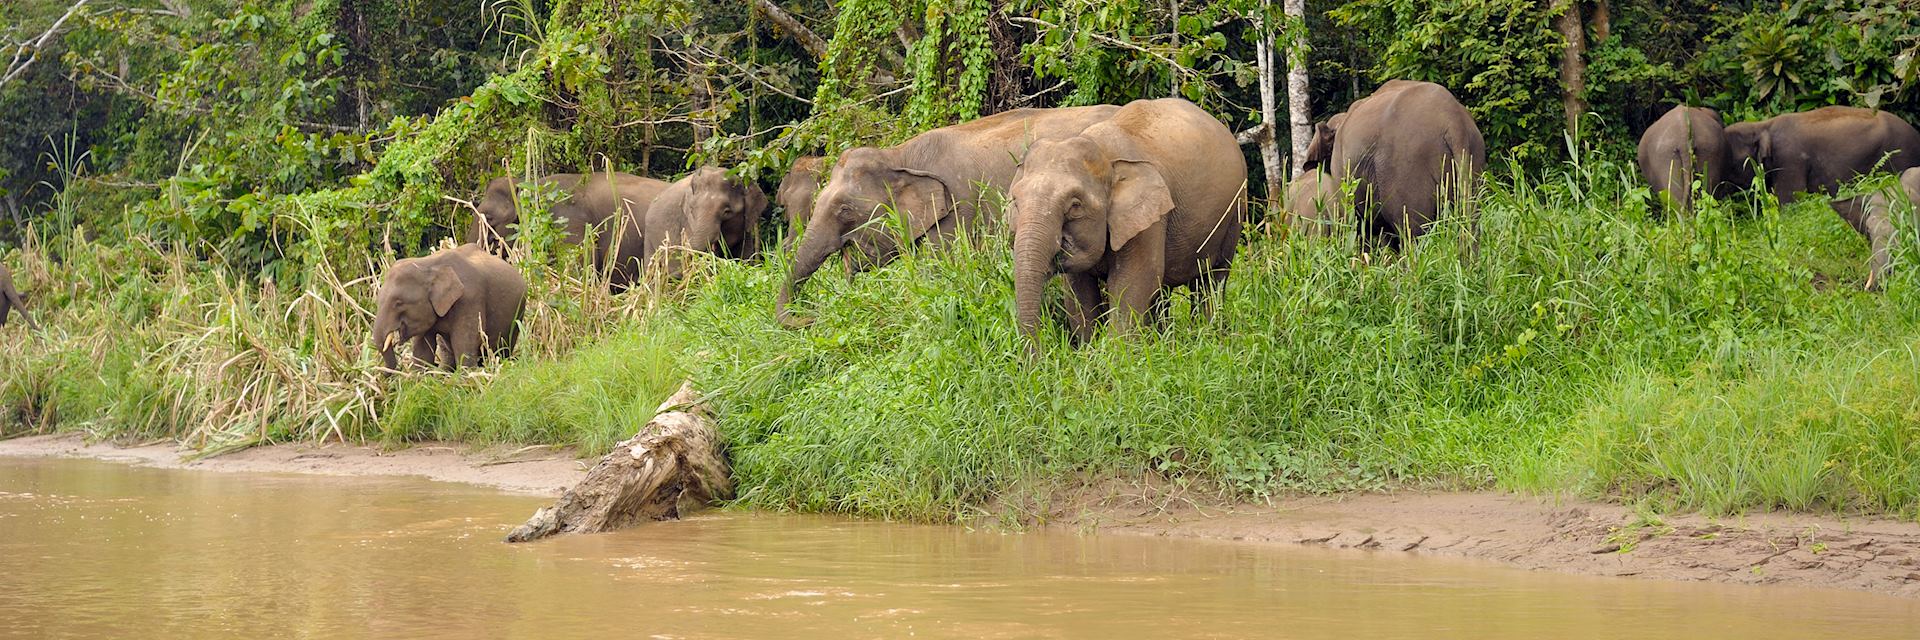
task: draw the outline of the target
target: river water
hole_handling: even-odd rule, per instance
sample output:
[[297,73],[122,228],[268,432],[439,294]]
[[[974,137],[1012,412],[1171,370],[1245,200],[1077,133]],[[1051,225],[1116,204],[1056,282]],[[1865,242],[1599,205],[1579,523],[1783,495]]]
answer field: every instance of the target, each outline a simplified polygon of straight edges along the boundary
[[90,461],[0,459],[0,638],[947,638],[1741,638],[1920,638],[1920,602],[1861,593],[1605,579],[1520,571],[1465,561],[1242,544],[1043,532],[1016,534],[814,517],[722,512],[620,532],[509,546],[498,539],[544,500],[428,481],[156,470]]

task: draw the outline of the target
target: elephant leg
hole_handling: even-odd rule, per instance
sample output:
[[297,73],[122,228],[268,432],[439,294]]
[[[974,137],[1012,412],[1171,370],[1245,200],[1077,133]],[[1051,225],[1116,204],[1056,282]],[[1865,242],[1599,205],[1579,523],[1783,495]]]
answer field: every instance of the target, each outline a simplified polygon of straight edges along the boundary
[[447,369],[451,371],[458,367],[478,367],[481,363],[481,336],[478,330],[458,331],[449,337],[450,354],[448,360],[449,365]]
[[411,345],[411,358],[413,363],[420,368],[429,369],[434,368],[437,355],[436,343],[433,333],[429,332],[413,338]]
[[1165,276],[1166,223],[1162,220],[1133,237],[1114,257],[1113,266],[1106,282],[1115,332],[1121,335],[1131,335],[1138,322],[1153,311],[1152,307],[1163,285]]
[[1091,339],[1101,316],[1104,312],[1100,279],[1088,274],[1078,273],[1070,273],[1062,275],[1069,295],[1066,301],[1066,313],[1075,344],[1083,343]]
[[1890,272],[1890,255],[1894,232],[1894,228],[1889,218],[1885,199],[1869,195],[1833,201],[1832,206],[1843,218],[1869,241],[1870,249],[1869,272],[1865,288],[1870,291],[1880,290]]
[[1191,288],[1193,292],[1193,304],[1197,315],[1205,322],[1212,323],[1217,313],[1218,300],[1230,273],[1229,268],[1225,265],[1210,268]]

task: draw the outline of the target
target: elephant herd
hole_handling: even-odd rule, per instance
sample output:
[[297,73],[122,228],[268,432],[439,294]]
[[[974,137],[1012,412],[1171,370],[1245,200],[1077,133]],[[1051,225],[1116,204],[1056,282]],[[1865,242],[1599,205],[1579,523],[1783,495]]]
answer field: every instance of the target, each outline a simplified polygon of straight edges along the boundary
[[1910,124],[1888,112],[1843,106],[1832,106],[1724,126],[1718,112],[1708,108],[1681,106],[1669,111],[1646,131],[1640,142],[1637,161],[1643,175],[1657,193],[1666,193],[1678,210],[1691,211],[1695,180],[1702,190],[1720,197],[1750,185],[1762,173],[1771,192],[1783,204],[1793,203],[1803,193],[1825,198],[1844,220],[1868,239],[1871,248],[1867,289],[1879,289],[1889,271],[1893,227],[1888,216],[1891,204],[1885,193],[1839,199],[1843,184],[1878,171],[1899,175],[1905,197],[1920,203],[1920,133]]
[[[774,195],[785,212],[792,263],[774,302],[777,320],[788,327],[806,324],[789,309],[804,284],[829,258],[843,253],[856,271],[885,264],[912,242],[942,245],[968,233],[1011,232],[1017,327],[1030,338],[1040,327],[1044,288],[1057,275],[1065,283],[1064,320],[1076,340],[1085,340],[1105,321],[1121,334],[1162,317],[1169,290],[1192,289],[1196,311],[1208,313],[1229,273],[1247,206],[1247,166],[1235,136],[1218,119],[1187,100],[1168,98],[1098,106],[1014,110],[919,134],[895,146],[847,149],[829,168],[819,156],[797,159]],[[1316,127],[1301,175],[1290,184],[1284,202],[1290,226],[1305,236],[1355,230],[1365,246],[1407,249],[1451,207],[1467,203],[1486,166],[1486,144],[1469,111],[1446,88],[1428,82],[1392,81]],[[1838,106],[1724,127],[1713,110],[1680,106],[1655,123],[1641,140],[1638,161],[1648,182],[1686,211],[1696,178],[1713,193],[1751,182],[1758,169],[1784,204],[1802,192],[1836,196],[1840,183],[1876,170],[1900,171],[1907,198],[1920,199],[1919,138],[1912,126],[1887,113]],[[571,243],[582,244],[615,291],[631,287],[649,267],[677,276],[686,250],[747,259],[762,247],[757,229],[770,202],[756,184],[704,166],[675,183],[621,173],[553,174],[521,186],[550,189],[560,197],[549,209]],[[486,186],[467,245],[393,264],[379,290],[373,336],[389,369],[398,366],[395,348],[411,342],[416,360],[452,368],[508,353],[528,287],[517,271],[494,254],[519,230],[515,181],[499,177]],[[1835,208],[1873,243],[1871,289],[1884,279],[1891,233],[1886,196],[1836,202]],[[1478,228],[1470,207],[1458,215]]]

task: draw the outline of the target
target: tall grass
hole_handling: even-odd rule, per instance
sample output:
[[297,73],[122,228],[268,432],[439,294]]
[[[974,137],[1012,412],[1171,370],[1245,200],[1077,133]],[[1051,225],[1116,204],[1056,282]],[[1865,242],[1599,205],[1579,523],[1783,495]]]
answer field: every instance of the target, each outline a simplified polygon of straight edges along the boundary
[[817,277],[797,305],[818,320],[801,331],[778,327],[770,303],[787,267],[779,254],[755,265],[706,259],[686,280],[612,298],[576,270],[522,263],[535,285],[520,355],[506,364],[459,374],[378,375],[365,337],[372,281],[337,282],[322,272],[299,293],[260,286],[157,246],[86,247],[98,256],[54,264],[43,247],[21,252],[27,287],[52,292],[43,335],[8,326],[0,339],[0,400],[11,429],[86,429],[103,436],[170,437],[212,447],[317,437],[398,442],[425,438],[580,445],[589,454],[632,432],[682,376],[713,396],[745,505],[930,520],[964,518],[1040,496],[1060,479],[1155,476],[1240,497],[1414,486],[1565,490],[1723,512],[1762,508],[1863,510],[1920,517],[1919,308],[1914,244],[1903,246],[1885,294],[1863,293],[1865,242],[1822,206],[1708,201],[1695,216],[1657,216],[1626,165],[1597,159],[1541,177],[1491,175],[1475,243],[1461,225],[1445,224],[1412,256],[1360,255],[1350,240],[1298,241],[1267,224],[1252,228],[1214,317],[1194,317],[1180,299],[1162,327],[1126,339],[1104,336],[1076,347],[1054,326],[1032,347],[1014,328],[1007,240],[985,237],[937,251],[921,249],[857,278]]

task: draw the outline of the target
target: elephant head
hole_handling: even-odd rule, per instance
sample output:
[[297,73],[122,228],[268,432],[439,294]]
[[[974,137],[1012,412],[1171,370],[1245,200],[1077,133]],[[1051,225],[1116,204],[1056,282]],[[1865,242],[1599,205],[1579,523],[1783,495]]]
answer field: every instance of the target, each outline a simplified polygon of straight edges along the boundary
[[1029,336],[1038,330],[1041,296],[1047,281],[1056,273],[1091,271],[1111,252],[1121,251],[1135,236],[1165,219],[1175,206],[1167,183],[1157,166],[1142,160],[1116,156],[1090,138],[1034,142],[1008,190],[1012,198],[1017,322]]
[[387,368],[397,368],[396,346],[425,334],[443,317],[447,315],[465,292],[465,287],[459,276],[450,268],[438,265],[423,265],[410,259],[394,263],[376,297],[377,309],[373,327],[373,338]]
[[1348,116],[1344,112],[1333,116],[1315,126],[1315,132],[1310,142],[1301,167],[1302,171],[1309,171],[1325,165],[1331,161],[1334,142],[1338,130]]
[[477,216],[467,240],[489,247],[497,247],[512,238],[514,231],[511,227],[518,224],[517,206],[515,202],[515,182],[509,177],[498,177],[489,181],[484,188],[482,196],[475,206]]
[[[843,154],[831,172],[830,180],[815,198],[813,210],[794,260],[789,278],[779,294],[775,308],[782,323],[794,324],[785,308],[797,290],[833,254],[851,243],[856,270],[883,264],[897,254],[903,241],[908,243],[925,235],[951,212],[960,192],[941,175],[905,165],[893,149],[862,148],[851,149]],[[882,220],[894,214],[905,222],[905,238],[897,238]]]
[[1772,137],[1769,121],[1736,123],[1725,128],[1725,135],[1727,143],[1727,157],[1726,179],[1733,184],[1733,188],[1745,189],[1751,186],[1757,172],[1764,172],[1772,162]]
[[729,179],[723,169],[709,166],[700,168],[688,177],[689,191],[685,205],[686,229],[683,245],[704,251],[725,252],[731,257],[746,258],[758,247],[758,223],[768,204],[767,197],[757,184],[748,179]]

